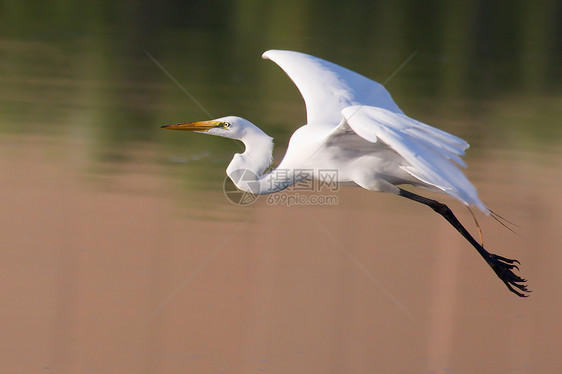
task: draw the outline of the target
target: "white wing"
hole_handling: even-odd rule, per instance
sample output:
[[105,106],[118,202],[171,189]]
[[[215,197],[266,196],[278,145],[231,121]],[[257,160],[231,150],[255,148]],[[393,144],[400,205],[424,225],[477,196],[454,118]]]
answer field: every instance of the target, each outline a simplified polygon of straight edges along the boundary
[[480,201],[476,190],[456,164],[466,167],[460,156],[464,156],[464,151],[469,145],[462,139],[443,131],[415,120],[403,114],[371,106],[352,106],[343,109],[341,114],[355,133],[370,142],[383,142],[397,152],[405,161],[401,168],[420,181],[436,188],[468,205],[475,205],[485,213],[489,212],[485,205]]
[[281,67],[295,84],[301,93],[306,104],[307,120],[309,125],[333,128],[337,127],[341,119],[341,112],[344,108],[355,105],[365,105],[379,107],[398,113],[403,113],[393,100],[389,92],[380,84],[352,71],[327,61],[299,52],[276,50],[269,50],[263,54],[262,58],[272,60]]

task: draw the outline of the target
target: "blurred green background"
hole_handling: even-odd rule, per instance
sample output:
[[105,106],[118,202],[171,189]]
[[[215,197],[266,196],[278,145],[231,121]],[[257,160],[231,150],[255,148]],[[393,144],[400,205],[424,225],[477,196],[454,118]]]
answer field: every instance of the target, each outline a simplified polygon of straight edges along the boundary
[[84,137],[93,162],[127,162],[129,147],[157,144],[172,149],[170,157],[177,161],[204,157],[202,170],[228,162],[235,147],[227,141],[159,132],[159,125],[208,118],[144,53],[149,52],[215,117],[232,114],[246,117],[275,137],[277,146],[283,148],[292,132],[305,122],[304,107],[297,90],[278,67],[259,58],[266,49],[291,49],[322,57],[384,83],[401,63],[417,51],[415,57],[386,84],[398,104],[409,115],[464,137],[475,147],[515,148],[544,153],[545,147],[559,143],[562,132],[562,4],[558,1],[461,1],[387,2],[365,1],[157,1],[89,1],[53,0],[44,2],[26,1],[1,1],[0,6],[0,133],[24,136],[33,133],[59,137]]

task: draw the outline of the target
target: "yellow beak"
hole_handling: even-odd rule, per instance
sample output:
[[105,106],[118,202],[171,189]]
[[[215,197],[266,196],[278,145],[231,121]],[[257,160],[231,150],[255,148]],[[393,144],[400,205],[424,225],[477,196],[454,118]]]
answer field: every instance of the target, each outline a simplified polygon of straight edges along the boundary
[[180,123],[161,126],[161,128],[166,129],[172,130],[191,131],[205,131],[214,128],[220,127],[223,122],[217,121],[201,121],[197,122]]

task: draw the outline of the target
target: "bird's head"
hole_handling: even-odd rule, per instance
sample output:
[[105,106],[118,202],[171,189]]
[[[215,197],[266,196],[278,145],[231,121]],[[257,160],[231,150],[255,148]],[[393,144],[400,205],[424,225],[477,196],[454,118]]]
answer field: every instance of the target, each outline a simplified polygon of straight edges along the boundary
[[227,173],[240,189],[254,193],[255,189],[248,186],[247,181],[241,181],[239,173],[241,171],[249,170],[255,175],[261,175],[266,168],[270,165],[272,161],[273,139],[256,126],[247,120],[239,117],[229,116],[213,120],[205,121],[180,123],[162,126],[165,129],[196,132],[229,138],[241,141],[245,144],[245,151],[241,154],[237,153],[227,168]]
[[240,140],[244,139],[245,136],[256,131],[257,130],[261,132],[257,127],[247,120],[239,117],[229,116],[213,120],[181,123],[167,125],[160,127],[164,129],[196,132]]

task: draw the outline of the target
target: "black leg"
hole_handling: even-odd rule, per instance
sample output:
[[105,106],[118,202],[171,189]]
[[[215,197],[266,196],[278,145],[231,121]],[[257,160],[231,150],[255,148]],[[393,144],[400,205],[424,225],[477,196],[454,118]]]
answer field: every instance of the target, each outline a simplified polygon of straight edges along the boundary
[[509,259],[498,255],[492,254],[486,251],[470,234],[458,220],[450,209],[446,205],[434,200],[426,198],[402,189],[400,189],[399,196],[401,196],[428,206],[445,218],[478,252],[504,283],[510,291],[521,297],[528,297],[522,292],[531,292],[527,289],[526,280],[516,275],[512,269],[519,269],[516,264],[520,263],[516,260]]

